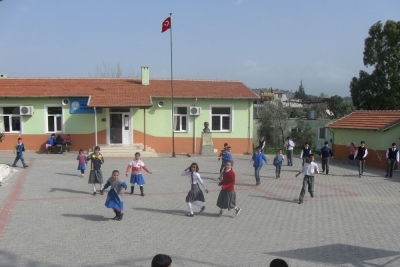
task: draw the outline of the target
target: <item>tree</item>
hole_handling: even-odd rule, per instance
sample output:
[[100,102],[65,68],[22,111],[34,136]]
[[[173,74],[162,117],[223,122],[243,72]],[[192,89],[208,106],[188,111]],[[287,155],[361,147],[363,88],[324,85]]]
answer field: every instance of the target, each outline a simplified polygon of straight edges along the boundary
[[306,99],[307,97],[306,93],[305,92],[304,88],[302,84],[302,80],[301,79],[301,83],[298,90],[294,93],[294,98],[299,99]]
[[330,97],[329,102],[329,110],[331,113],[331,115],[328,115],[333,119],[337,119],[345,116],[349,114],[354,111],[354,106],[350,103],[344,102],[343,98],[337,95]]
[[354,77],[350,83],[350,90],[354,106],[358,109],[398,109],[400,105],[400,22],[389,20],[383,26],[380,21],[371,26],[369,30],[369,35],[365,40],[363,63],[367,67],[372,66],[374,69],[371,74],[361,70],[359,74],[359,78]]
[[119,63],[116,64],[115,67],[108,63],[103,62],[103,65],[101,66],[96,66],[96,71],[94,77],[105,78],[124,78],[122,77],[131,78],[138,78],[133,74],[134,73],[125,75]]
[[259,112],[260,118],[258,122],[259,126],[258,129],[258,136],[265,136],[266,141],[266,145],[272,147],[278,147],[283,144],[285,139],[285,135],[286,123],[288,115],[287,108],[284,107],[281,102],[276,100],[266,102],[260,107]]
[[316,135],[313,130],[309,123],[303,119],[297,119],[296,129],[292,130],[291,136],[294,141],[296,146],[298,147],[302,147],[302,145],[306,142],[310,143],[310,147],[313,145],[315,146],[316,144],[312,144],[312,141],[315,139]]

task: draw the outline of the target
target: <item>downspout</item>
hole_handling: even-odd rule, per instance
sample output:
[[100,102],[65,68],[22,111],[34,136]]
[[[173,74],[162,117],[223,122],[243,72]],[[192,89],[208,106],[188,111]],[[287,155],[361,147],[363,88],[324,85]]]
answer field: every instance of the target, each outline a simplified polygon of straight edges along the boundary
[[249,100],[248,116],[248,143],[247,154],[251,153],[250,152],[250,128],[251,130],[250,125],[250,121],[251,109],[250,111],[251,107],[251,101],[249,98],[248,102]]
[[[196,155],[196,116],[193,116],[194,120],[194,124],[193,122],[194,126],[193,135],[194,143],[193,150],[193,154]],[[197,97],[195,100],[195,108],[197,104]]]
[[96,107],[94,107],[95,121],[95,146],[99,145],[98,144],[97,137],[97,114]]
[[144,110],[144,147],[143,151],[146,151],[147,146],[146,143],[146,109],[142,109]]

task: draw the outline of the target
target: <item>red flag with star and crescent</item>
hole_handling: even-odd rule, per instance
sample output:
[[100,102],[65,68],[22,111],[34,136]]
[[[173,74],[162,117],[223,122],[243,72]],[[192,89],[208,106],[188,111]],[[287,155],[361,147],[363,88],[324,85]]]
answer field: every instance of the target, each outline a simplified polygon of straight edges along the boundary
[[166,31],[171,28],[171,17],[169,17],[165,19],[162,24],[162,33]]

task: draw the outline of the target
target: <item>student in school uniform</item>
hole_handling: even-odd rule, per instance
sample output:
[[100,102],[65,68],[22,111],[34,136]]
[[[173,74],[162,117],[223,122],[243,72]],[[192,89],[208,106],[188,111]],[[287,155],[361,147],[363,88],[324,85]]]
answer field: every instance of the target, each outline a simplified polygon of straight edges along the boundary
[[332,149],[329,147],[329,143],[327,141],[324,143],[324,147],[321,148],[319,155],[322,159],[322,172],[325,172],[326,169],[326,174],[329,174],[329,165],[330,157],[334,158],[333,157]]
[[302,171],[297,174],[296,177],[302,173],[304,174],[303,183],[303,185],[300,193],[299,200],[298,204],[302,204],[303,202],[304,197],[307,185],[308,185],[308,191],[313,199],[314,195],[314,175],[315,173],[319,174],[318,166],[314,161],[314,155],[310,154],[309,158],[309,162],[305,162],[305,165],[303,166]]
[[356,159],[360,162],[358,162],[359,166],[359,177],[360,179],[363,174],[365,164],[365,160],[368,154],[368,151],[365,145],[365,142],[363,141],[361,141],[359,146],[354,155],[354,159]]
[[286,147],[287,162],[287,166],[293,166],[293,150],[295,145],[293,141],[292,141],[290,137],[288,137],[287,136],[286,141],[284,144],[285,149]]
[[311,149],[308,142],[306,142],[303,147],[300,155],[300,158],[303,159],[302,166],[304,166],[304,163],[309,161],[309,156],[311,153]]
[[394,166],[395,162],[399,163],[399,151],[396,147],[396,143],[392,143],[392,147],[387,149],[386,153],[387,165],[386,178],[392,178]]

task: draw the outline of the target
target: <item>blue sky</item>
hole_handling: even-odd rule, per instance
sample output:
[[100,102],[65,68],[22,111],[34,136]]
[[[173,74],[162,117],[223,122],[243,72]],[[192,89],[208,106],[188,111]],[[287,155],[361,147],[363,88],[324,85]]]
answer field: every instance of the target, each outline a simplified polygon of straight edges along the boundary
[[172,11],[173,71],[175,79],[197,79],[240,80],[251,88],[277,88],[296,91],[302,79],[306,93],[350,96],[349,84],[352,77],[358,75],[360,69],[365,69],[362,59],[365,39],[368,35],[368,30],[376,21],[400,20],[400,0],[337,0],[333,1],[309,0],[282,0],[276,1],[256,0],[70,0],[2,0],[0,4],[0,73],[13,77],[87,77],[95,75],[96,69],[105,63],[113,66],[120,65],[125,74],[139,76],[141,66],[149,66],[151,78],[170,78],[170,32],[161,33],[161,23]]

